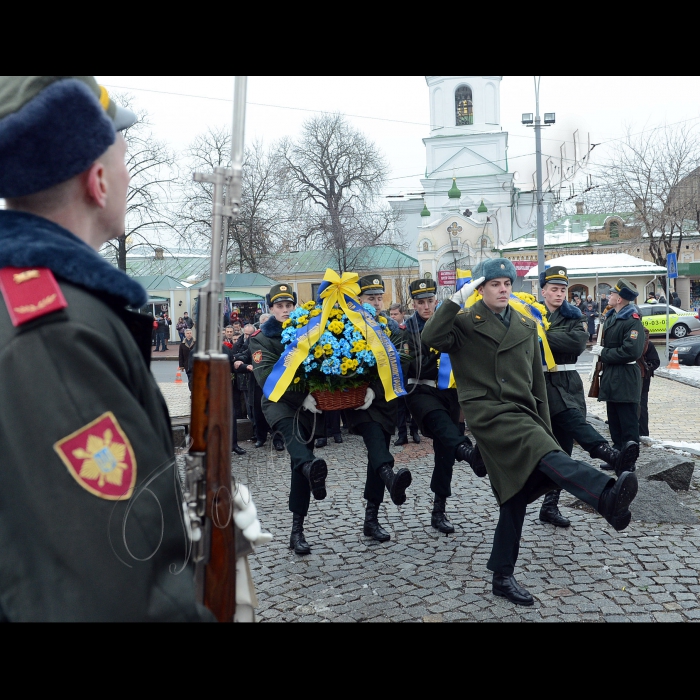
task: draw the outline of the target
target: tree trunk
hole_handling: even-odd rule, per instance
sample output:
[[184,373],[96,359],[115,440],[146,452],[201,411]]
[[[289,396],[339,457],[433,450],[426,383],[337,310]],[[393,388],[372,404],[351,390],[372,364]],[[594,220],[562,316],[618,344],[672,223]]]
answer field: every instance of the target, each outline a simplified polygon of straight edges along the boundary
[[126,244],[126,234],[118,237],[117,240],[118,245],[117,250],[117,258],[118,268],[124,272],[126,272],[126,255],[127,251]]

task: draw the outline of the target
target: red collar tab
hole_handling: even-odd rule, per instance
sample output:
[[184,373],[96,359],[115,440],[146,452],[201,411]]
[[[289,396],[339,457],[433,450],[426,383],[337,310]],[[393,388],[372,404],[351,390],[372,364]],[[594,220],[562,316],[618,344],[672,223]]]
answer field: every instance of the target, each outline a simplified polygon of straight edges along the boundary
[[47,268],[22,268],[6,267],[0,271],[0,288],[6,304],[13,326],[17,327],[37,318],[67,307],[67,303],[51,270]]
[[637,319],[641,319],[640,318],[639,314],[635,313],[632,314],[633,318]]

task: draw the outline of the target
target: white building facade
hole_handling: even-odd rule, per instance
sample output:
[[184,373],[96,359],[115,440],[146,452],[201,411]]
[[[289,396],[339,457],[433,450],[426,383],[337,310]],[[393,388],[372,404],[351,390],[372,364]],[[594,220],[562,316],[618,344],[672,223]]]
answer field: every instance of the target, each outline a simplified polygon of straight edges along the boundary
[[514,176],[508,169],[508,135],[500,125],[500,76],[426,76],[430,105],[430,135],[423,140],[426,148],[425,177],[421,179],[424,195],[389,198],[390,205],[402,213],[401,231],[409,247],[407,252],[419,259],[422,273],[437,279],[444,295],[450,291],[449,274],[456,266],[468,270],[485,257],[496,257],[493,251],[530,230],[535,205],[533,192],[523,192],[515,187]]

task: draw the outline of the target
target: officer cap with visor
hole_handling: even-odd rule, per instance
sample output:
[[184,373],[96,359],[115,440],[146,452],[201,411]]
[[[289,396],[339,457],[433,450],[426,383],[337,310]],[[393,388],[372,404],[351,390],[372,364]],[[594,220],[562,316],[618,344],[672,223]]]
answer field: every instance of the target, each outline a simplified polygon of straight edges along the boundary
[[360,288],[360,295],[365,294],[381,294],[385,292],[385,286],[381,275],[377,274],[370,274],[359,279],[358,284]]
[[551,283],[561,285],[568,286],[569,283],[567,269],[562,266],[555,266],[547,269],[539,275],[540,288],[544,288],[547,283]]
[[620,278],[615,286],[611,291],[619,294],[619,296],[628,301],[634,301],[639,293],[632,284],[623,278]]
[[297,295],[293,290],[291,285],[287,283],[279,283],[281,284],[274,285],[266,296],[266,300],[268,307],[272,307],[274,303],[282,301],[289,301],[296,305],[297,301]]
[[433,297],[436,295],[437,286],[434,280],[425,278],[412,281],[409,285],[409,291],[413,299],[419,299]]

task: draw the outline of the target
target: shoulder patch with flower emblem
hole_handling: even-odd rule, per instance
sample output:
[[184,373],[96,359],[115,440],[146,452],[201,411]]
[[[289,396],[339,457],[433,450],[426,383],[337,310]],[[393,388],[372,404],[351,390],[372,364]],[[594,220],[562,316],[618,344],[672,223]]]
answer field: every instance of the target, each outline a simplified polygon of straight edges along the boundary
[[137,471],[136,458],[129,440],[112,412],[105,412],[95,420],[55,443],[53,447],[75,480],[85,489],[94,495],[109,500],[127,499],[131,497],[136,479]]

